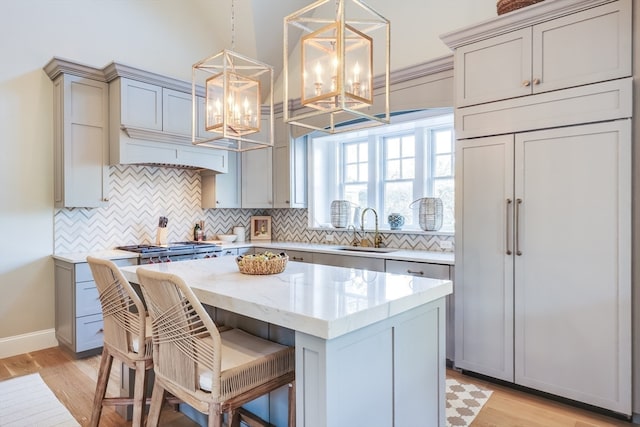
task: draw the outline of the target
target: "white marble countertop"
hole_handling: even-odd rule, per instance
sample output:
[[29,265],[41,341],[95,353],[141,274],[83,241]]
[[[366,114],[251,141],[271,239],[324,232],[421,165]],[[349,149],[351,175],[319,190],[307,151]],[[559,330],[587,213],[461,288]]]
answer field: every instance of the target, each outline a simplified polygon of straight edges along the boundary
[[257,242],[229,243],[222,242],[223,249],[249,247],[274,248],[274,249],[307,251],[342,255],[357,256],[405,261],[423,262],[454,265],[454,252],[441,252],[388,248],[384,248],[387,252],[346,251],[341,249],[349,246],[341,245],[318,244],[295,242]]
[[[316,244],[297,242],[253,242],[249,241],[240,243],[232,243],[217,241],[207,241],[209,242],[221,244],[223,249],[227,249],[253,247],[270,248],[284,250],[294,250],[344,255],[396,260],[432,263],[454,265],[454,253],[387,248],[391,252],[375,252],[345,251],[340,249],[348,246],[343,245],[338,245]],[[55,254],[52,256],[56,259],[72,263],[86,262],[87,255],[111,259],[134,258],[139,255],[128,251],[114,249],[112,250],[106,250],[86,252]]]
[[98,258],[115,259],[138,258],[138,254],[128,251],[114,249],[110,250],[105,250],[85,252],[54,254],[52,258],[71,263],[79,263],[86,262],[86,258],[90,255]]
[[120,267],[129,282],[138,283],[137,268],[168,272],[182,277],[203,303],[325,339],[331,339],[361,328],[446,296],[452,292],[452,281],[431,279],[402,275],[289,261],[283,273],[272,275],[247,275],[239,273],[234,256],[140,266]]

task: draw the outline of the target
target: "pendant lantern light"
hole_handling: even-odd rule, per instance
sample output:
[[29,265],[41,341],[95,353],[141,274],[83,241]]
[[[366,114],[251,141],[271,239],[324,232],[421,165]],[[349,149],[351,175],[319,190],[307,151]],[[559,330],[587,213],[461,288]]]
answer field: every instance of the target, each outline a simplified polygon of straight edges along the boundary
[[[389,123],[390,22],[360,0],[319,0],[286,17],[284,23],[284,72],[285,100],[283,108],[285,122],[311,129],[334,133]],[[297,95],[300,100],[299,105],[289,101]]]
[[[232,50],[224,49],[219,53],[195,63],[192,68],[192,93],[193,105],[192,138],[193,144],[239,152],[274,146],[273,97],[273,67],[234,52],[235,22],[234,0],[231,2]],[[262,105],[261,98],[266,95],[267,100],[266,105]]]

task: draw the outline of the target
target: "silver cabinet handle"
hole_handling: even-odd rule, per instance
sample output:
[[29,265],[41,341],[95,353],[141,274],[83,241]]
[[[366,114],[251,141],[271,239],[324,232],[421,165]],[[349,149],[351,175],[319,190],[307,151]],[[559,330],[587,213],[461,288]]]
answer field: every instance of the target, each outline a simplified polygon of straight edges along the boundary
[[523,202],[522,199],[518,198],[519,199],[516,199],[515,222],[515,247],[517,257],[522,255],[522,251],[520,249],[520,224],[519,226],[520,220],[520,206]]
[[508,255],[512,255],[512,251],[510,247],[511,241],[511,234],[510,217],[509,212],[510,214],[510,208],[512,204],[512,200],[507,198],[506,203],[506,254]]
[[424,274],[424,272],[422,271],[413,271],[409,269],[408,268],[407,273],[413,275],[418,275],[423,276]]

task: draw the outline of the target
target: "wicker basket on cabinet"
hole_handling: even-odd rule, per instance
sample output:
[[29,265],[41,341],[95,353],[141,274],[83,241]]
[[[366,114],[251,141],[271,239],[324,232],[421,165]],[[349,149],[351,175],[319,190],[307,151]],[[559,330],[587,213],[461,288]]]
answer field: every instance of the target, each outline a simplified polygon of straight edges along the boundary
[[540,2],[545,0],[498,0],[497,5],[497,10],[498,16],[527,6]]

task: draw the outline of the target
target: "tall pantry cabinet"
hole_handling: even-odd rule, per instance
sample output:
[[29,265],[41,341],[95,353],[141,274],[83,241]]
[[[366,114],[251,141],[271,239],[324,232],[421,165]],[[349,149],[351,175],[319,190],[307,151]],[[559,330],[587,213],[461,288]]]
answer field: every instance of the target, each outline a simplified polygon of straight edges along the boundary
[[456,332],[455,363],[457,367],[630,416],[631,410],[631,1],[557,0],[531,6],[470,28],[443,35],[443,40],[455,50],[456,121]]

